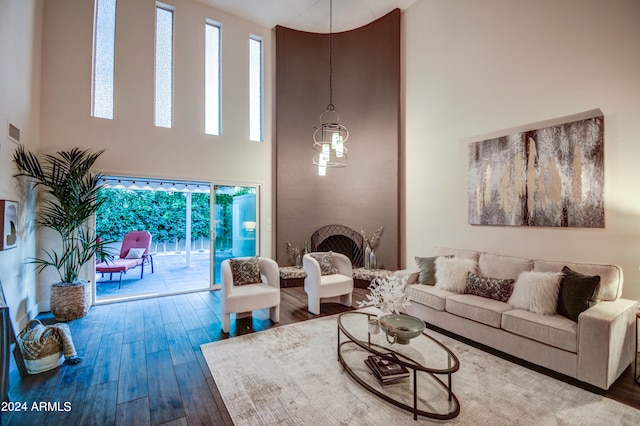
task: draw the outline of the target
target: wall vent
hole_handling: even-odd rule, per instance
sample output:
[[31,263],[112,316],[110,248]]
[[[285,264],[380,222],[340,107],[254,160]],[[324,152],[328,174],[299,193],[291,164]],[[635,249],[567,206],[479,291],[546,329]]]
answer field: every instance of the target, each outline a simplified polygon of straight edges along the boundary
[[11,123],[9,123],[8,126],[8,138],[18,143],[20,142],[20,129]]

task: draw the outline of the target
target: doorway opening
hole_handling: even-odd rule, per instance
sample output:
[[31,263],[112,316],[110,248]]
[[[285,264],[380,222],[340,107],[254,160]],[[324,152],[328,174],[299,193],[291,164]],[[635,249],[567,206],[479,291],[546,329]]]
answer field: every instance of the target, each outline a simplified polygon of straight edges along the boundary
[[258,252],[259,242],[259,185],[218,184],[211,182],[202,182],[115,176],[105,176],[99,197],[104,197],[105,202],[96,215],[96,230],[113,254],[118,255],[125,235],[132,231],[148,231],[153,239],[148,250],[153,261],[153,272],[149,262],[143,271],[139,266],[129,270],[121,275],[96,273],[95,290],[97,303],[101,303],[213,289],[217,288],[220,281],[220,262],[231,257],[255,256]]

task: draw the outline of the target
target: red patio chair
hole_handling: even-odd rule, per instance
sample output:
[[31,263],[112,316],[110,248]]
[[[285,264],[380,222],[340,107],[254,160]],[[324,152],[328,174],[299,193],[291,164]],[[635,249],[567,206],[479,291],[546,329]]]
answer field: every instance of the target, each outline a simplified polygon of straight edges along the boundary
[[105,273],[109,273],[109,281],[113,281],[113,273],[119,273],[118,288],[121,286],[122,275],[131,269],[141,265],[141,271],[140,280],[144,275],[144,266],[150,264],[152,274],[154,271],[153,258],[150,252],[152,237],[148,231],[133,231],[126,234],[123,239],[119,257],[107,262],[101,262],[96,264],[96,270],[103,278]]

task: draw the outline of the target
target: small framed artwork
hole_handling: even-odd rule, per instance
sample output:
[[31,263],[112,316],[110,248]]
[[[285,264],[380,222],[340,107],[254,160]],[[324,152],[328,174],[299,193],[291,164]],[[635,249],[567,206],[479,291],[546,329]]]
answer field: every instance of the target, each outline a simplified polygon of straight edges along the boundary
[[18,203],[14,201],[4,200],[0,200],[0,234],[3,238],[0,242],[0,250],[4,250],[17,247],[18,235]]

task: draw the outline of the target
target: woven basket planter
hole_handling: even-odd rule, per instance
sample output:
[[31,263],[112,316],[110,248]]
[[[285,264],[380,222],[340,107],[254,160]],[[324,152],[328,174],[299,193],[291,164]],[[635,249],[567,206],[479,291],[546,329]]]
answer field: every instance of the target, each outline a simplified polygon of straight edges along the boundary
[[51,288],[50,309],[57,321],[67,322],[79,318],[84,317],[88,312],[91,305],[91,295],[89,282],[79,282],[77,283],[59,283],[53,284]]

